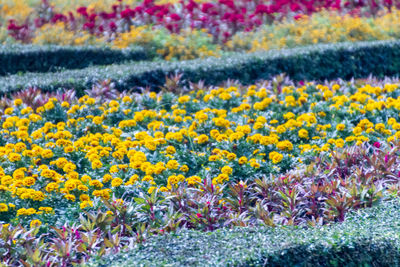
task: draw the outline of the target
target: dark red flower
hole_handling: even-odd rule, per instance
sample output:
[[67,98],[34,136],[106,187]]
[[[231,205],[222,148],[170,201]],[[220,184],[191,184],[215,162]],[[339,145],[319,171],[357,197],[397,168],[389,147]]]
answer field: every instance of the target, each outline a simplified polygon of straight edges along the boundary
[[88,16],[87,9],[86,7],[80,7],[77,9],[77,13],[81,15],[86,17]]
[[114,32],[117,30],[117,26],[115,22],[113,21],[112,20],[109,24],[109,26],[112,32],[113,30]]
[[181,20],[181,18],[178,14],[174,13],[170,15],[171,19],[175,21],[177,21]]
[[121,18],[127,18],[134,17],[135,13],[135,11],[129,8],[124,9],[126,10],[121,11],[120,16],[121,14]]

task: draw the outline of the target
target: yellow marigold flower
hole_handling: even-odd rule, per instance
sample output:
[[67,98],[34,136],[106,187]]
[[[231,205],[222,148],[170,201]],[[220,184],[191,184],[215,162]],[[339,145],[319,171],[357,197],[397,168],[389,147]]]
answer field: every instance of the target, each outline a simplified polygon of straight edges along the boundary
[[343,124],[339,124],[336,126],[336,130],[338,131],[342,131],[345,130],[345,125]]
[[102,179],[102,182],[105,183],[106,183],[112,180],[112,176],[109,174],[105,174]]
[[119,187],[123,182],[124,181],[120,178],[114,178],[111,183],[111,186],[114,187]]
[[30,228],[35,228],[41,226],[42,222],[40,220],[34,219],[36,220],[32,220],[30,223]]
[[71,194],[68,194],[63,197],[71,201],[75,202],[76,198],[75,196]]
[[79,200],[82,202],[85,201],[89,201],[90,200],[90,196],[86,194],[83,194],[79,196]]
[[219,97],[220,99],[224,100],[228,100],[232,98],[232,95],[226,92],[224,92],[220,94]]
[[282,161],[283,157],[283,155],[275,151],[271,152],[269,154],[269,159],[272,160],[273,164],[276,164]]
[[207,135],[203,134],[197,137],[197,141],[200,145],[201,144],[208,142],[209,139]]
[[378,123],[375,125],[375,129],[378,131],[381,131],[385,129],[385,125],[382,123]]
[[220,184],[221,184],[225,181],[229,181],[229,175],[225,173],[222,173],[218,175],[217,178],[217,183]]
[[90,182],[92,179],[89,175],[84,175],[81,177],[81,181],[84,183]]
[[41,156],[44,158],[49,158],[53,157],[54,154],[53,154],[52,150],[49,149],[45,149],[41,151]]
[[103,122],[103,118],[99,116],[95,116],[92,120],[94,124],[99,125],[101,125]]
[[246,164],[248,160],[247,157],[243,156],[239,158],[238,163],[241,165]]
[[335,143],[336,146],[341,148],[342,147],[344,146],[344,140],[340,138],[336,140]]
[[216,161],[220,158],[219,157],[218,155],[213,155],[209,156],[209,159],[208,160],[212,162],[212,161]]
[[104,185],[98,180],[91,180],[89,183],[89,185],[97,188],[102,188]]
[[69,108],[70,106],[71,105],[67,102],[66,101],[62,102],[61,106],[65,108]]
[[76,165],[73,163],[68,163],[63,167],[63,171],[67,173],[74,171],[76,169]]
[[40,206],[39,211],[42,211],[46,213],[51,213],[53,210],[53,208],[49,207],[41,207]]
[[25,215],[30,216],[28,215],[32,215],[36,213],[36,210],[34,208],[24,209],[26,208],[22,208],[18,210],[17,211],[17,216]]
[[76,188],[78,188],[78,190],[86,192],[89,190],[87,186],[83,185],[80,185]]
[[300,129],[298,133],[298,136],[301,138],[307,139],[309,138],[308,131],[305,129]]
[[0,203],[0,212],[7,212],[8,210],[8,208],[7,204],[3,203]]
[[229,166],[224,166],[223,168],[222,166],[221,172],[228,175],[232,174],[232,170],[233,171],[231,167]]
[[52,182],[48,184],[45,189],[46,189],[46,191],[50,193],[51,192],[57,189],[58,189],[59,185],[57,183],[53,182]]
[[154,180],[154,178],[153,177],[149,175],[145,175],[142,180],[144,182],[148,182],[152,183]]
[[9,176],[10,175],[6,175],[2,177],[1,178],[1,184],[7,186],[13,183],[13,177]]
[[150,98],[152,99],[156,99],[157,98],[157,94],[155,92],[151,92],[149,95]]
[[47,111],[53,109],[55,108],[53,107],[55,107],[53,102],[52,101],[48,101],[44,106],[44,109]]
[[326,90],[323,94],[323,95],[326,100],[332,98],[333,96],[333,92],[329,90]]
[[339,88],[340,90],[340,85],[336,84],[335,84],[332,86],[332,90],[337,91]]
[[5,108],[4,114],[9,115],[11,115],[13,113],[14,109],[12,108],[7,108],[6,110]]
[[109,216],[111,216],[115,214],[111,211],[109,210],[105,212],[107,213],[106,214]]
[[166,165],[166,168],[171,169],[178,169],[179,165],[179,163],[175,160],[169,160]]
[[186,180],[186,181],[188,184],[189,185],[195,185],[201,183],[202,179],[198,176],[190,176],[192,177],[188,177]]
[[9,161],[14,162],[20,161],[21,159],[21,155],[16,153],[10,153],[8,156]]
[[186,95],[184,96],[179,97],[178,102],[182,104],[187,102],[190,101],[190,96]]
[[283,115],[284,119],[289,120],[295,118],[295,114],[291,113],[293,112],[289,112]]
[[358,127],[354,127],[353,132],[355,135],[360,135],[362,132],[363,131],[361,127],[357,126]]
[[132,100],[130,96],[125,96],[122,98],[122,102],[127,103],[132,102]]
[[103,167],[103,165],[101,161],[99,160],[95,160],[91,163],[92,169],[99,169]]
[[23,104],[23,101],[20,99],[16,99],[15,98],[14,103],[15,106],[19,106]]
[[184,172],[188,172],[189,171],[189,167],[186,165],[184,165],[180,167],[180,170]]
[[89,207],[93,207],[93,202],[89,200],[85,201],[87,200],[83,201],[80,203],[80,209],[84,209]]
[[171,146],[168,146],[166,149],[167,154],[175,154],[176,152],[176,151],[175,147]]
[[36,180],[32,177],[27,177],[23,179],[23,183],[24,185],[25,186],[29,187],[35,184]]
[[283,151],[285,150],[289,151],[293,150],[293,145],[290,141],[286,140],[278,142],[276,146],[277,146],[278,149]]
[[156,191],[157,187],[153,186],[148,189],[148,194],[152,194],[155,189]]
[[146,140],[145,143],[145,147],[150,150],[153,151],[155,151],[157,149],[157,145],[155,141],[151,140]]

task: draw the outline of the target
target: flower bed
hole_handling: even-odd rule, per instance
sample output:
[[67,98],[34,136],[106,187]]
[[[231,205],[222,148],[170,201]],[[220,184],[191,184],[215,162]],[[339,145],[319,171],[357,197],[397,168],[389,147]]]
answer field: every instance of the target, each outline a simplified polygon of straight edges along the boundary
[[[11,264],[22,260],[34,265],[61,262],[68,264],[84,262],[91,258],[124,250],[153,236],[185,228],[206,231],[235,226],[320,225],[344,221],[349,211],[372,206],[381,201],[397,196],[400,164],[397,141],[400,132],[398,95],[398,83],[366,82],[330,84],[326,85],[310,83],[294,86],[291,82],[278,77],[275,81],[256,86],[231,86],[202,89],[201,85],[191,85],[198,90],[179,96],[168,92],[136,94],[119,93],[101,88],[87,92],[86,96],[76,100],[73,93],[53,94],[46,98],[35,91],[22,92],[4,112],[0,134],[0,221],[4,224],[0,240],[4,245],[2,260]],[[164,90],[177,90],[169,80]],[[97,241],[90,240],[95,232]],[[24,100],[35,107],[27,106]]]
[[385,40],[399,38],[399,11],[395,8],[400,5],[397,1],[348,2],[336,1],[261,1],[256,4],[252,1],[223,1],[198,3],[194,1],[158,4],[153,1],[145,1],[131,6],[121,2],[108,6],[94,4],[88,7],[82,5],[73,12],[64,13],[46,1],[29,9],[19,2],[12,8],[5,3],[0,11],[0,17],[7,18],[0,29],[0,42],[12,42],[11,38],[24,43],[65,45],[110,45],[116,48],[124,48],[130,46],[143,46],[150,53],[156,53],[167,60],[176,59],[191,59],[199,57],[220,56],[225,51],[251,51],[290,47],[309,44],[348,41]]

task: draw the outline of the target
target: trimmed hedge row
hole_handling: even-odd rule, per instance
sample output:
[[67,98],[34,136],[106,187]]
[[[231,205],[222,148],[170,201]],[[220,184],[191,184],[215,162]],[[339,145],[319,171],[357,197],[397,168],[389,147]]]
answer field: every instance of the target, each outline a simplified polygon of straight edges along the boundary
[[55,90],[59,88],[75,88],[80,93],[84,89],[90,87],[99,80],[111,79],[119,90],[130,89],[137,86],[143,87],[149,86],[155,90],[164,84],[166,76],[179,72],[183,74],[182,80],[197,82],[204,79],[206,83],[215,85],[230,78],[238,80],[245,84],[250,84],[259,79],[268,79],[277,74],[285,73],[295,80],[319,80],[339,78],[365,77],[371,74],[378,77],[398,75],[400,71],[400,41],[377,41],[370,42],[327,44],[291,49],[279,50],[247,54],[235,53],[227,55],[221,58],[212,58],[175,62],[162,61],[154,62],[138,62],[116,65],[90,67],[80,70],[68,70],[60,72],[39,74],[35,73],[28,73],[22,76],[14,75],[0,78],[0,95],[32,86],[38,87],[45,91]]
[[78,69],[85,68],[92,65],[104,65],[123,62],[124,61],[130,61],[149,60],[150,56],[141,48],[119,50],[103,47],[81,46],[83,47],[61,46],[12,45],[4,45],[0,47],[0,75],[14,74],[20,72],[42,72],[55,71],[61,68],[70,69]]
[[360,210],[352,214],[342,223],[308,229],[300,228],[239,228],[219,230],[214,232],[199,232],[186,230],[179,233],[154,237],[127,253],[121,253],[103,258],[93,262],[87,265],[100,267],[105,266],[400,266],[400,203],[397,199],[381,204],[374,208]]

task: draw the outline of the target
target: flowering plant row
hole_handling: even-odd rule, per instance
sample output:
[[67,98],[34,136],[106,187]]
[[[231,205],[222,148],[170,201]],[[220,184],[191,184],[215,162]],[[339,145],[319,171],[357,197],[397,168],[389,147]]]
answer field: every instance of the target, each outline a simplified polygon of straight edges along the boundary
[[[42,4],[31,10],[31,15],[18,16],[18,9],[22,9],[21,14],[27,11],[22,5],[12,9],[6,5],[1,9],[0,14],[10,20],[3,23],[8,27],[0,32],[0,39],[5,39],[8,34],[18,41],[41,44],[48,43],[76,45],[110,43],[114,46],[122,48],[132,45],[143,45],[168,59],[175,58],[187,59],[220,54],[220,50],[242,49],[249,50],[269,49],[293,46],[292,41],[296,45],[320,42],[334,42],[346,40],[378,40],[394,38],[398,29],[396,16],[391,14],[399,4],[395,1],[350,2],[332,1],[262,1],[258,3],[251,1],[225,1],[196,3],[196,1],[182,1],[178,3],[157,4],[153,1],[147,1],[135,6],[126,5],[121,1],[108,8],[97,9],[82,6],[67,14],[59,13],[57,7],[44,0]],[[308,16],[322,10],[334,10],[339,17],[326,15],[309,20]],[[370,21],[361,17],[377,13],[378,9],[388,16],[384,19]],[[282,26],[268,26],[273,22],[281,22]],[[342,23],[341,16],[346,14],[350,16]],[[292,17],[303,22],[292,24]],[[238,45],[243,38],[245,34],[245,44]],[[260,32],[256,29],[264,25],[264,30]],[[235,39],[234,45],[225,43]],[[321,24],[321,20],[331,20]],[[330,34],[332,27],[335,32]],[[248,48],[250,42],[253,47]]]
[[[132,242],[141,242],[149,236],[183,228],[189,228],[208,231],[224,227],[259,225],[316,225],[343,220],[348,210],[369,207],[381,200],[398,194],[399,164],[397,140],[400,132],[398,83],[372,85],[351,83],[286,85],[275,82],[257,86],[232,86],[201,89],[179,96],[166,92],[156,93],[108,95],[112,100],[104,101],[104,95],[91,93],[77,100],[69,91],[69,102],[63,101],[67,95],[55,95],[42,104],[32,107],[19,98],[14,99],[1,118],[0,145],[0,219],[5,249],[1,250],[3,260],[12,263],[25,259],[32,264],[55,263],[61,260],[66,264],[85,261],[96,251],[101,255],[129,247]],[[47,243],[38,250],[31,249],[48,239],[31,239],[33,234],[50,233],[58,242]],[[80,217],[81,226],[70,225]],[[98,233],[93,241],[93,233]]]
[[251,180],[260,179],[271,174],[282,174],[306,160],[313,154],[364,142],[394,142],[398,136],[398,106],[396,101],[398,93],[396,84],[388,84],[383,87],[363,86],[359,88],[308,84],[297,88],[290,86],[284,87],[278,92],[254,86],[247,88],[234,87],[216,88],[209,91],[200,90],[178,97],[168,93],[150,93],[133,97],[128,95],[102,104],[86,95],[75,104],[61,102],[54,98],[34,110],[23,103],[21,99],[15,99],[13,107],[5,109],[2,123],[0,151],[3,159],[1,166],[2,213],[0,217],[9,222],[22,222],[26,219],[44,216],[54,210],[60,212],[67,207],[78,210],[92,207],[93,198],[122,198],[129,188],[151,193],[155,190],[163,192],[171,191],[179,184],[195,187],[210,179],[216,191],[228,182],[245,182],[247,176]]
[[[110,13],[105,10],[91,10],[84,6],[77,8],[76,13],[70,12],[66,14],[54,12],[54,8],[47,0],[43,0],[36,17],[33,18],[34,27],[40,27],[48,23],[66,22],[75,30],[87,30],[94,34],[109,34],[128,30],[131,25],[138,25],[155,24],[166,28],[170,31],[176,33],[185,28],[207,29],[215,38],[224,40],[238,31],[248,31],[263,24],[272,22],[290,16],[294,17],[311,14],[322,9],[333,9],[346,13],[359,14],[364,8],[367,15],[374,15],[380,10],[390,10],[396,7],[400,7],[400,1],[373,1],[369,2],[359,1],[355,2],[335,1],[261,1],[257,2],[243,0],[239,1],[225,0],[199,3],[193,0],[184,1],[174,4],[169,3],[163,4],[156,4],[154,0],[146,0],[135,6],[125,5],[121,0],[110,7]],[[19,25],[12,19],[8,25],[8,29],[17,37],[21,37],[29,28],[28,23]]]

